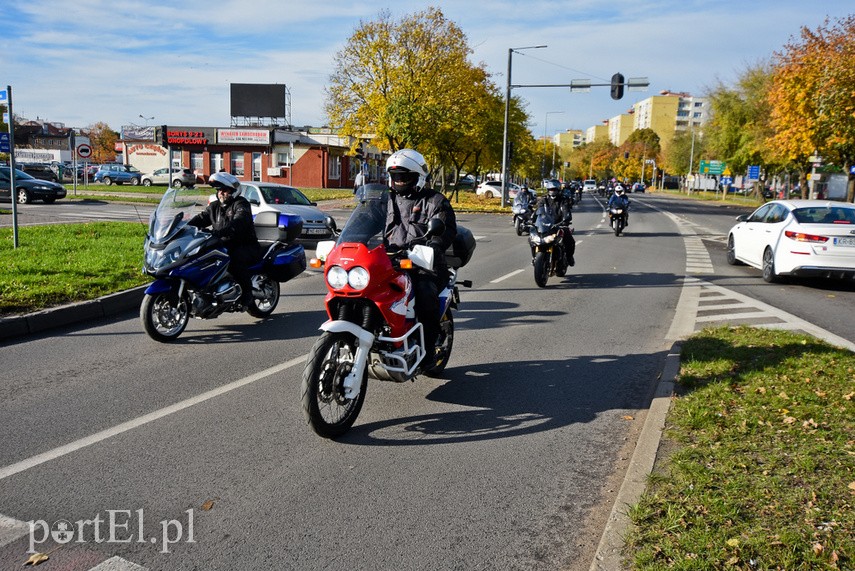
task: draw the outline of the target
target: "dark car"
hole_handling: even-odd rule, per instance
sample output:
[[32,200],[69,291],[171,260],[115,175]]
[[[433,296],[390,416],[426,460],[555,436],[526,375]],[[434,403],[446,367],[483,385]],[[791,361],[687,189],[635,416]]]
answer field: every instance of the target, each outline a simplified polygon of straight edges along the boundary
[[19,169],[28,174],[34,178],[56,182],[59,182],[59,178],[57,174],[49,164],[32,163],[30,164],[23,164],[19,165]]
[[[25,204],[35,200],[41,200],[47,203],[52,203],[56,200],[66,196],[66,190],[64,186],[56,182],[37,179],[18,169],[15,169],[15,198],[18,203]],[[12,201],[11,182],[11,169],[7,166],[0,166],[0,200]]]
[[98,183],[102,183],[109,186],[115,183],[119,185],[126,183],[135,186],[141,184],[142,173],[137,169],[131,165],[117,164],[105,164],[100,166],[98,171],[94,177],[94,182]]

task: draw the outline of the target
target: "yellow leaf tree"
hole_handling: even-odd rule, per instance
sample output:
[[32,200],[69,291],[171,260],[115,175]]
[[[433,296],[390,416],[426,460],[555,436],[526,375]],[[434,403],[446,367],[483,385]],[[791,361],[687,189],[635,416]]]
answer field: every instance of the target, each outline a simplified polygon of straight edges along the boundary
[[118,134],[114,131],[105,123],[98,122],[88,127],[89,133],[89,137],[92,148],[92,162],[97,163],[115,162],[116,158],[116,153],[115,146],[118,139]]

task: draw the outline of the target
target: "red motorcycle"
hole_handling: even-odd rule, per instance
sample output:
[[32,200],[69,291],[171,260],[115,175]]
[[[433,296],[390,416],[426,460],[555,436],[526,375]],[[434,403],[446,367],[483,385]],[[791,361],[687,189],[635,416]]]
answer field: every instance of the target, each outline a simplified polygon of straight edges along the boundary
[[[318,255],[325,260],[311,260],[314,267],[325,264],[325,277],[328,290],[325,303],[329,319],[320,328],[324,332],[312,347],[302,378],[301,397],[304,414],[315,433],[327,438],[335,438],[350,429],[362,408],[369,378],[400,383],[413,379],[418,375],[439,376],[445,368],[453,348],[454,324],[452,312],[459,304],[458,285],[471,287],[471,281],[457,282],[457,271],[468,262],[475,248],[475,240],[470,231],[458,225],[457,237],[446,253],[450,276],[448,282],[439,294],[441,316],[440,333],[435,347],[425,348],[423,328],[415,316],[413,283],[410,272],[433,269],[433,249],[416,243],[404,251],[392,253],[383,245],[389,190],[383,185],[366,185],[357,191],[360,201],[335,243],[318,244]],[[429,221],[425,240],[444,231],[443,221],[435,219]],[[436,365],[426,371],[420,365],[429,350],[436,352]]]

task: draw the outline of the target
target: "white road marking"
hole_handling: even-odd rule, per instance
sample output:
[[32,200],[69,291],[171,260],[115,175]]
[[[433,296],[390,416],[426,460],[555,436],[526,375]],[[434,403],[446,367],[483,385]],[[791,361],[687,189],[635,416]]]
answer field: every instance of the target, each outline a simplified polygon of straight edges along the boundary
[[280,372],[306,361],[308,355],[304,355],[241,379],[136,418],[56,448],[2,468],[0,468],[0,480],[89,446],[108,439],[130,430],[183,410]]
[[489,283],[493,284],[498,283],[525,271],[525,269],[518,269],[503,276],[493,280],[489,282]]

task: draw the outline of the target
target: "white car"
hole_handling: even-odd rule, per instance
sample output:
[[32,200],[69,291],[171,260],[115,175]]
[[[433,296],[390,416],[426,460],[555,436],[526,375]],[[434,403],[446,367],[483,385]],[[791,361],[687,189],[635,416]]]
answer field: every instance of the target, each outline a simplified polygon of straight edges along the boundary
[[[479,184],[476,188],[476,194],[484,196],[488,198],[492,198],[496,197],[501,198],[502,194],[502,185],[501,181],[486,181]],[[507,183],[509,198],[514,198],[521,189],[519,185],[512,183]]]
[[811,276],[845,278],[855,278],[855,204],[821,200],[777,200],[766,203],[751,214],[738,216],[738,223],[729,231],[727,245],[727,262],[732,265],[743,263],[762,270],[764,280],[771,283],[777,281],[780,276]]
[[300,238],[303,243],[313,243],[323,240],[334,240],[337,235],[336,223],[333,218],[317,208],[317,203],[311,202],[304,194],[294,187],[276,183],[262,182],[246,182],[242,181],[240,187],[240,194],[250,202],[253,217],[262,211],[277,211],[282,213],[299,215],[303,220],[303,227]]
[[593,179],[588,179],[583,181],[583,192],[587,192],[592,193],[596,192],[598,187],[597,185],[597,181]]

